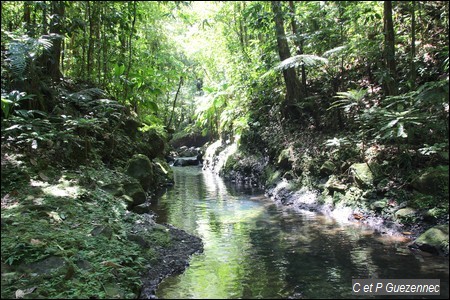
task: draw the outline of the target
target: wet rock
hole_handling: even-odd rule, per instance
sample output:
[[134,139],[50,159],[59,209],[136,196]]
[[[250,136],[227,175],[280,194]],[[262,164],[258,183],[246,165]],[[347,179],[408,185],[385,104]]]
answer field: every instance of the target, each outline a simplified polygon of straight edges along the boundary
[[138,214],[150,213],[150,208],[148,204],[146,203],[145,203],[132,207],[131,211]]
[[167,276],[182,273],[189,264],[190,255],[194,253],[203,251],[203,245],[201,239],[195,236],[189,234],[182,230],[176,228],[170,225],[166,225],[164,229],[166,231],[167,230],[170,235],[172,242],[168,248],[161,252],[160,257],[156,263],[151,265],[147,273],[143,278],[143,285],[139,299],[155,299],[155,291],[159,283]]
[[283,170],[287,171],[292,169],[292,161],[291,157],[293,157],[292,150],[293,149],[289,148],[281,151],[278,157],[277,163],[279,168],[280,168]]
[[414,248],[418,248],[423,251],[432,253],[437,255],[438,254],[448,256],[449,252],[449,224],[439,225],[429,229],[419,236],[410,247]]
[[149,241],[143,236],[138,234],[128,234],[127,237],[127,239],[138,244],[140,246],[144,248],[148,248],[150,244],[149,245]]
[[177,158],[174,163],[173,165],[176,166],[182,166],[180,167],[189,166],[195,166],[199,165],[199,161],[196,159],[189,159]]
[[433,207],[435,208],[428,209],[423,215],[424,220],[429,222],[433,222],[442,217],[446,215],[446,210],[445,208]]
[[124,190],[122,184],[118,183],[112,183],[102,186],[101,189],[102,189],[110,194],[114,196],[119,196],[123,195],[125,191]]

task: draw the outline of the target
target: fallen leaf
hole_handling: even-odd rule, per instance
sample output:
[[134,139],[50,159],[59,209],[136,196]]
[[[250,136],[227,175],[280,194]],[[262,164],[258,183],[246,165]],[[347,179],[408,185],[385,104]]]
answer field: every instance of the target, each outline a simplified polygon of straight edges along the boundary
[[36,160],[34,159],[30,159],[30,163],[34,166],[38,165],[37,164]]

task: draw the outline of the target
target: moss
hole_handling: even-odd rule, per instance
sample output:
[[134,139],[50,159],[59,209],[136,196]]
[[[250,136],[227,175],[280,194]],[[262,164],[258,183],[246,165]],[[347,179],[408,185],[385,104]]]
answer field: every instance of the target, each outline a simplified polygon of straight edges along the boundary
[[414,189],[424,194],[439,196],[444,197],[448,197],[449,177],[449,165],[445,166],[440,166],[436,167],[428,168],[424,170],[417,176],[412,180],[411,184]]
[[[148,234],[149,247],[143,248],[125,238],[126,234],[141,217],[127,212],[123,200],[97,188],[88,190],[73,179],[68,181],[52,184],[37,181],[38,187],[23,183],[16,183],[15,189],[21,189],[21,194],[9,195],[11,201],[5,202],[1,212],[2,224],[1,253],[2,265],[2,281],[1,298],[12,298],[17,289],[24,289],[34,286],[40,287],[30,295],[34,298],[74,298],[107,297],[108,293],[120,291],[120,295],[137,297],[141,285],[140,276],[146,269],[146,262],[156,260],[161,247],[169,247],[172,243],[171,236],[164,228],[157,227]],[[114,171],[102,170],[110,174],[103,174],[98,170],[85,169],[91,175],[95,174],[100,177],[114,179]],[[65,263],[62,268],[53,268],[46,262],[55,258]],[[33,266],[39,266],[43,271],[35,276],[30,276],[30,272],[36,273]],[[62,173],[67,178],[77,178],[76,173]],[[104,285],[108,285],[112,288],[105,292]],[[11,276],[3,276],[7,272]],[[92,181],[98,181],[93,176]]]

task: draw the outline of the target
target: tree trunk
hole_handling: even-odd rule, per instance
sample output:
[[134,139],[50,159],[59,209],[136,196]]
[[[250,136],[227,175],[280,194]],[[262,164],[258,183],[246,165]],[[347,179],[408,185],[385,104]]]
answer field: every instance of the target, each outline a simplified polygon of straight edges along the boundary
[[23,20],[25,24],[25,32],[30,36],[32,36],[31,31],[31,10],[30,1],[24,1],[24,4],[23,9],[24,7],[23,14]]
[[415,90],[415,83],[417,75],[415,63],[415,59],[416,49],[415,45],[416,41],[416,32],[415,5],[415,1],[411,1],[411,48],[410,69],[411,90]]
[[[129,74],[131,69],[132,63],[132,38],[134,34],[134,30],[136,18],[136,1],[133,1],[133,15],[132,24],[129,36],[129,48],[128,65],[125,74],[126,81],[125,79],[124,96],[124,101],[127,99],[128,95],[129,83],[128,85],[129,78]],[[135,104],[135,108],[137,109],[137,107]]]
[[44,54],[44,62],[47,72],[54,81],[60,81],[62,75],[60,70],[60,66],[62,43],[62,39],[61,35],[63,28],[63,22],[65,11],[65,5],[64,1],[52,1],[51,4],[51,13],[53,16],[49,29],[50,33],[56,35],[53,40],[53,44],[48,54]]
[[166,128],[170,129],[170,128],[174,114],[174,112],[176,105],[177,100],[179,92],[183,83],[183,77],[180,77],[179,85],[174,99],[173,104],[171,115],[171,116],[167,125]]
[[[293,1],[289,1],[289,4],[291,16],[291,24],[292,32],[294,36],[294,43],[296,47],[296,53],[299,55],[303,54],[303,41],[299,39],[297,25],[295,19],[295,5]],[[303,63],[300,68],[301,72],[301,78],[302,84],[301,82],[302,92],[304,97],[307,97],[307,88],[306,81],[307,81],[305,65]]]
[[385,66],[388,72],[384,83],[386,96],[394,95],[398,94],[396,75],[395,49],[395,38],[393,22],[392,17],[392,1],[384,1],[384,29],[385,39],[384,52]]
[[[283,71],[283,76],[285,81],[286,87],[286,98],[282,108],[285,117],[295,117],[297,113],[295,105],[300,98],[300,84],[297,78],[296,72],[294,68],[289,68]],[[281,5],[280,1],[271,1],[272,9],[274,16],[275,27],[277,36],[277,41],[279,56],[281,61],[291,57],[290,51],[285,32],[283,18],[281,9]]]

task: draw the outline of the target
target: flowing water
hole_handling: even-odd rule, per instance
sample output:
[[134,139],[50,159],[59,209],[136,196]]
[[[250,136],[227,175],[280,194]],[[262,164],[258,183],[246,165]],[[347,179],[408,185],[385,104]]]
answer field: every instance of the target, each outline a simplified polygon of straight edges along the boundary
[[405,245],[405,240],[379,236],[369,229],[355,224],[343,224],[311,212],[290,210],[264,197],[262,191],[224,183],[218,176],[196,167],[174,167],[175,184],[151,208],[158,214],[157,222],[169,223],[202,238],[205,252],[193,255],[189,266],[183,274],[167,278],[159,286],[156,296],[160,298],[176,299],[185,298],[317,298],[358,298],[350,293],[352,278],[375,278],[386,279],[425,278],[441,280],[441,298],[448,298],[448,283],[449,263],[448,258],[428,256],[411,252]]

